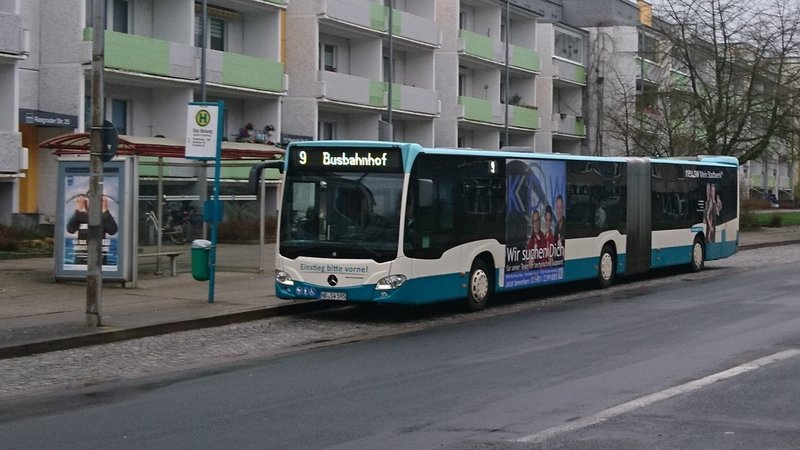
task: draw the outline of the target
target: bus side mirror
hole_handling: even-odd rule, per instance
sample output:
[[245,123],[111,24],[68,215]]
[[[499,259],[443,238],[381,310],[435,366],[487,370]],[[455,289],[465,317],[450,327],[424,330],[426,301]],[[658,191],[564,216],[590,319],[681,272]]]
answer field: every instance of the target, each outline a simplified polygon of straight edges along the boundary
[[417,192],[418,196],[417,201],[417,207],[428,207],[432,206],[434,198],[433,197],[434,188],[434,184],[432,179],[417,179]]
[[281,174],[284,170],[284,161],[269,161],[257,164],[251,168],[248,181],[248,192],[255,194],[258,194],[258,189],[259,183],[263,169],[270,168],[278,169]]

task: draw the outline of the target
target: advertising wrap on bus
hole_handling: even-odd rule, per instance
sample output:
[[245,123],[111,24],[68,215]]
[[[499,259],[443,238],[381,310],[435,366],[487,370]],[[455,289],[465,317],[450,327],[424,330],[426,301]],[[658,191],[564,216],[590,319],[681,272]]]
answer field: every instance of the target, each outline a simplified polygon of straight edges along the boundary
[[562,280],[564,275],[565,226],[564,215],[564,200],[566,185],[565,161],[531,160],[509,159],[507,163],[506,233],[505,286],[509,288],[521,287]]

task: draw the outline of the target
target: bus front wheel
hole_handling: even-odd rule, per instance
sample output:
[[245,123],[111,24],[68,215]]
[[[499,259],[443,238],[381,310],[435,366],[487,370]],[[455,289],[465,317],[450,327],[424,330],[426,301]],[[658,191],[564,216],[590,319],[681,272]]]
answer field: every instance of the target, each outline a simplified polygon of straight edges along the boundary
[[700,272],[704,268],[705,256],[705,249],[703,239],[699,236],[694,239],[692,247],[691,261],[690,266],[690,270],[693,272]]
[[598,283],[601,288],[609,288],[613,283],[615,278],[616,266],[616,255],[611,245],[605,244],[602,249],[599,260],[598,275]]
[[468,289],[466,301],[466,306],[469,311],[478,311],[483,309],[486,305],[489,299],[491,292],[491,276],[488,268],[485,262],[480,259],[476,259],[473,263],[470,271],[468,283]]

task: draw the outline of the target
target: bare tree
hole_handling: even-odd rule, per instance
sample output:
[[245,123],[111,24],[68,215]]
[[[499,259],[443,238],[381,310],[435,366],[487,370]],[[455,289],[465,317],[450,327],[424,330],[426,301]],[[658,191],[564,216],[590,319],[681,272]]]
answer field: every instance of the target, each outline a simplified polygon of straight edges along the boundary
[[604,101],[597,101],[595,113],[602,129],[598,134],[607,137],[607,150],[627,156],[681,156],[694,153],[701,146],[697,144],[697,134],[693,128],[694,100],[685,77],[676,77],[675,72],[669,70],[668,54],[654,48],[649,52],[644,52],[637,48],[630,48],[630,43],[616,42],[609,28],[598,28],[597,34],[593,34],[590,71],[602,75],[602,81],[595,83],[593,96]]
[[800,7],[791,0],[769,0],[755,9],[752,4],[738,0],[662,0],[654,5],[659,20],[652,25],[668,42],[671,57],[677,65],[685,69],[692,98],[683,106],[695,123],[697,137],[704,143],[701,153],[737,156],[742,162],[756,158],[772,148],[792,142],[800,96],[800,63],[797,58],[800,53]]

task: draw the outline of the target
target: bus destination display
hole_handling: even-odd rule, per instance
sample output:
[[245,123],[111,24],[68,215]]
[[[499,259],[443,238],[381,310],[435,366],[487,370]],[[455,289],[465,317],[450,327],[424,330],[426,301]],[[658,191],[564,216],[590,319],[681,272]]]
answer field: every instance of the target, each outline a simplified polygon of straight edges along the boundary
[[330,147],[298,147],[292,149],[290,153],[290,168],[295,169],[317,170],[322,169],[338,171],[358,171],[397,172],[402,171],[402,161],[401,152],[396,148],[376,148],[360,147],[356,148]]

